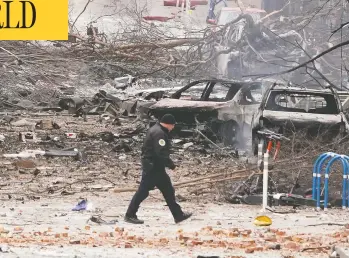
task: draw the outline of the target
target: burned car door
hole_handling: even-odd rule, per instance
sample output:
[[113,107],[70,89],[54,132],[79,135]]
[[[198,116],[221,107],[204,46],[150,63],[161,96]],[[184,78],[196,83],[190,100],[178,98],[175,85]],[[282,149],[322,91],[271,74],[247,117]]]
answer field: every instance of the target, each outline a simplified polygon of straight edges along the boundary
[[245,123],[251,125],[252,121],[252,117],[260,105],[262,97],[262,85],[259,83],[244,83],[244,86],[239,89],[232,100],[228,101],[229,105],[229,109],[222,112],[222,119],[227,120],[231,119],[237,121],[241,126]]
[[[264,125],[261,124],[261,118],[263,115],[263,111],[266,104],[268,98],[272,89],[276,86],[276,83],[270,85],[265,88],[262,88],[262,98],[260,103],[254,114],[252,116],[251,127],[252,125],[252,131],[260,129],[258,128]],[[252,133],[253,135],[253,132]]]
[[226,106],[220,109],[218,115],[218,120],[229,122],[233,124],[239,148],[245,148],[246,146],[247,138],[250,138],[251,133],[251,127],[252,117],[258,108],[262,97],[261,92],[262,87],[260,83],[248,83],[242,82],[240,84],[240,88],[232,100],[228,101]]
[[245,139],[249,139],[251,135],[252,126],[254,114],[257,112],[262,100],[262,83],[252,83],[247,87],[241,88],[239,95],[237,95],[235,99],[239,104],[241,115],[240,120],[240,126],[242,134],[241,136]]

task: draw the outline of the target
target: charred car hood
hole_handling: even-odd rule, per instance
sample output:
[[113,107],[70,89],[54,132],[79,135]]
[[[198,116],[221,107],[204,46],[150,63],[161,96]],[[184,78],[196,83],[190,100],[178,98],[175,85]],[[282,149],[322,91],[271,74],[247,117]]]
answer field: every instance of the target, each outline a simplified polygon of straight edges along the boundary
[[196,120],[201,123],[205,123],[212,120],[217,119],[218,115],[218,110],[228,104],[225,102],[218,102],[196,101],[189,100],[171,99],[163,99],[150,107],[149,114],[154,116],[159,119],[161,117],[166,113],[170,113],[174,115],[178,124],[183,124],[196,126]]
[[211,111],[221,108],[227,105],[226,102],[220,102],[198,101],[182,100],[178,99],[162,99],[155,104],[150,107],[151,110],[169,110],[177,111],[184,110],[200,112]]
[[306,113],[290,112],[274,111],[264,110],[263,113],[263,117],[270,121],[270,122],[275,123],[281,122],[290,121],[296,124],[313,124],[311,123],[320,124],[318,123],[323,124],[333,125],[342,122],[342,118],[340,114],[335,115],[329,114],[320,114]]

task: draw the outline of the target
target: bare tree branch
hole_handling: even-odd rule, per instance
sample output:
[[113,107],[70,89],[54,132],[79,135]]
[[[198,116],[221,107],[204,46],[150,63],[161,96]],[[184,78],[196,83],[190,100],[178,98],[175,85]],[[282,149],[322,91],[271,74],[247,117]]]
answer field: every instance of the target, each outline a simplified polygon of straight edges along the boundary
[[71,26],[71,29],[74,28],[75,24],[79,18],[86,10],[88,6],[92,1],[93,0],[87,0],[87,1],[83,9],[79,14],[74,21]]
[[245,75],[242,77],[255,76],[265,77],[269,76],[286,74],[297,70],[302,67],[303,67],[308,64],[329,53],[336,49],[337,49],[343,46],[349,45],[349,40],[347,40],[328,49],[317,55],[311,59],[291,69],[281,72],[269,74],[263,74],[249,75]]

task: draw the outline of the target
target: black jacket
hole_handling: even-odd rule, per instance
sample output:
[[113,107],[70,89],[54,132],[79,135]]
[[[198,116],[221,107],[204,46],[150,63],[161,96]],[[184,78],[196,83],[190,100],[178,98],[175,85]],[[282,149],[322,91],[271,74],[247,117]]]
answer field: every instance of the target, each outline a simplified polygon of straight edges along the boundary
[[143,144],[142,151],[142,165],[143,169],[147,172],[158,172],[165,171],[165,167],[172,169],[176,167],[170,157],[170,148],[169,131],[165,128],[159,123],[157,123],[148,130],[146,137]]

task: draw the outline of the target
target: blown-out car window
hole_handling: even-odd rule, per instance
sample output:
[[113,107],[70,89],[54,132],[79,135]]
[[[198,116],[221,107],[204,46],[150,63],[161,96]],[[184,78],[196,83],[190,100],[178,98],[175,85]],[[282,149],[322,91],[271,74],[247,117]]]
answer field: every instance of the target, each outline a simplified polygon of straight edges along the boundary
[[180,99],[189,100],[200,100],[201,96],[207,85],[207,82],[201,82],[199,83],[194,85],[188,89],[187,89],[180,94]]
[[239,101],[241,105],[248,105],[257,104],[261,103],[262,97],[262,84],[260,83],[253,83],[248,87],[244,89],[241,90],[240,99]]
[[211,92],[209,94],[208,101],[216,101],[218,102],[225,101],[230,88],[230,85],[228,84],[220,83],[218,82],[217,84],[216,82],[212,88]]
[[305,113],[328,114],[338,114],[339,111],[335,97],[331,94],[300,92],[274,91],[271,92],[267,101],[265,109],[274,111],[295,112]]

